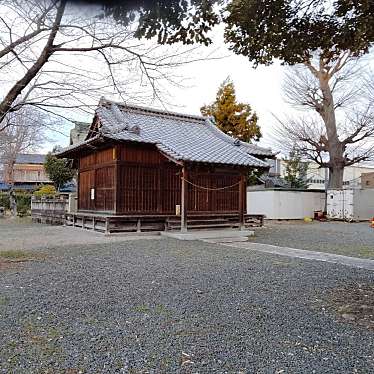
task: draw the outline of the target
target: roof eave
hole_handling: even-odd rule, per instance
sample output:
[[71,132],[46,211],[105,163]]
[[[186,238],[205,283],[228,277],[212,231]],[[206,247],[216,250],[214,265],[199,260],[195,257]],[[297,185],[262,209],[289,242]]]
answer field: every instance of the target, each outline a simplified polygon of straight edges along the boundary
[[54,153],[54,155],[58,158],[75,158],[74,155],[78,152],[87,149],[91,149],[95,145],[93,144],[103,143],[104,139],[101,135],[97,135],[97,136],[79,143],[72,147],[68,147],[65,149],[59,152]]

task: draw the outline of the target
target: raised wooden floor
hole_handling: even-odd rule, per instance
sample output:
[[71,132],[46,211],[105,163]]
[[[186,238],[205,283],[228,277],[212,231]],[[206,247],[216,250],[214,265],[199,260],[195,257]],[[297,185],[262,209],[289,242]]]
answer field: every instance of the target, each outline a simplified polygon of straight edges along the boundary
[[[65,215],[65,225],[96,231],[108,234],[122,232],[143,232],[156,231],[177,230],[181,230],[181,220],[180,216],[172,215],[110,215],[91,213],[77,212],[79,213],[69,213]],[[187,230],[212,229],[238,229],[241,227],[238,214],[229,213],[225,214],[205,214],[195,214],[187,217]],[[264,217],[263,215],[245,215],[245,228],[262,226]]]

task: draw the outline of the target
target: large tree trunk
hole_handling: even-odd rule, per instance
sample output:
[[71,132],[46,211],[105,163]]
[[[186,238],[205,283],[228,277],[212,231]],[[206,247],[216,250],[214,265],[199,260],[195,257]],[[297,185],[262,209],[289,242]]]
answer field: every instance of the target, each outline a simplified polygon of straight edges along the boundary
[[334,167],[330,167],[329,170],[329,179],[328,188],[333,189],[337,189],[342,188],[343,182],[343,178],[344,168]]
[[327,139],[326,145],[329,153],[329,162],[328,162],[330,174],[329,175],[329,188],[343,188],[343,175],[345,163],[344,152],[344,146],[338,136],[336,122],[334,102],[333,96],[329,84],[329,78],[328,74],[324,72],[319,72],[319,80],[320,86],[323,96],[323,100],[321,105],[317,111],[319,112],[325,124]]
[[12,155],[8,157],[6,168],[6,182],[10,185],[9,198],[10,209],[12,217],[16,217],[17,215],[17,203],[15,194],[14,189],[14,171],[15,159],[15,155]]

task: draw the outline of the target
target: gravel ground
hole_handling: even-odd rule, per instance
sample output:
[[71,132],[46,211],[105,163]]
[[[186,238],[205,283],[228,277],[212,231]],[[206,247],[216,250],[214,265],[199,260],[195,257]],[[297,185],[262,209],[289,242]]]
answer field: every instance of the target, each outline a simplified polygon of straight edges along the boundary
[[287,258],[213,244],[162,239],[115,242],[104,244],[69,246],[41,251],[47,257],[43,260],[18,263],[0,272],[0,373],[11,373],[229,373],[374,373],[374,331],[355,321],[354,317],[344,318],[338,312],[339,299],[331,303],[332,295],[340,295],[342,289],[373,288],[374,273],[332,264]]
[[374,228],[371,228],[368,222],[362,223],[326,222],[318,222],[306,223],[299,221],[266,221],[265,227],[255,230],[255,236],[250,238],[251,241],[260,243],[269,244],[286,247],[334,253],[342,255],[374,259]]
[[[140,236],[135,233],[125,236],[112,236],[108,237],[100,233],[92,232],[76,228],[35,224],[31,223],[31,218],[0,219],[0,250],[39,250],[45,248],[53,248],[61,246],[71,245],[90,244],[104,244],[110,242],[122,242],[127,240],[131,240]],[[142,237],[154,240],[160,237],[148,233]]]

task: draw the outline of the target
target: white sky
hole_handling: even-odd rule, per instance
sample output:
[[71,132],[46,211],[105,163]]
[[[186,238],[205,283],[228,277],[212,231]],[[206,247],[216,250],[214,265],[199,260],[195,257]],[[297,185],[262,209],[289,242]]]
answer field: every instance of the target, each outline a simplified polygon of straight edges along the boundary
[[[229,76],[235,84],[237,97],[239,101],[250,104],[259,117],[259,123],[263,136],[259,143],[263,146],[269,146],[278,151],[277,147],[272,138],[272,130],[277,122],[274,116],[281,118],[295,111],[283,101],[282,92],[282,83],[286,67],[282,66],[277,62],[268,67],[260,66],[255,69],[245,57],[236,55],[229,51],[223,40],[223,24],[212,32],[213,44],[209,47],[200,47],[199,52],[203,58],[214,51],[214,56],[227,57],[218,59],[201,61],[185,65],[179,68],[176,73],[184,82],[184,87],[168,87],[170,97],[166,100],[172,105],[166,105],[166,109],[192,114],[200,114],[200,106],[214,102],[219,85]],[[67,146],[69,141],[69,133],[74,124],[68,123],[64,127],[60,127],[58,132],[52,132],[48,134],[49,139],[38,152],[49,152],[54,145]],[[82,111],[72,109],[66,112],[66,116],[77,121],[91,121],[92,117],[82,117]],[[96,72],[101,68],[94,59],[84,61],[88,68],[93,67]],[[65,63],[75,58],[74,64],[80,66],[79,60],[71,55],[60,56]],[[374,53],[365,58],[374,72]],[[186,47],[174,45],[175,50],[185,49]],[[121,70],[121,78],[125,76],[125,71]],[[149,44],[152,42],[142,40],[141,43]],[[95,99],[98,103],[101,94]],[[72,9],[73,14],[78,10]],[[130,74],[134,76],[131,69]]]
[[[211,103],[215,98],[219,86],[229,75],[234,82],[238,100],[244,102],[249,103],[259,116],[259,121],[263,134],[260,144],[271,147],[270,131],[275,122],[272,113],[279,114],[285,110],[281,94],[281,85],[284,68],[277,63],[268,67],[259,66],[256,70],[246,58],[234,54],[222,48],[218,54],[226,58],[197,62],[184,66],[178,70],[178,75],[186,79],[181,87],[173,87],[169,92],[173,98],[168,100],[173,105],[166,107],[170,110],[191,114],[200,114],[200,107],[205,104]],[[42,151],[49,151],[56,144],[63,146],[67,145],[69,132],[73,125],[67,125],[63,131],[66,136],[54,133],[50,135],[55,140],[44,145]],[[76,120],[82,120],[78,113]],[[70,112],[70,117],[74,118],[74,114]]]
[[[218,30],[215,33],[213,47],[201,47],[201,52],[204,57],[214,50],[214,56],[228,56],[220,59],[209,60],[188,64],[178,69],[177,74],[185,80],[183,88],[173,87],[169,92],[171,96],[170,102],[173,106],[167,106],[167,109],[190,114],[200,114],[200,107],[214,101],[218,87],[229,75],[236,86],[237,99],[242,102],[249,103],[259,116],[259,123],[263,136],[258,145],[272,147],[274,151],[278,150],[272,139],[271,133],[277,121],[274,116],[281,117],[295,110],[283,101],[282,92],[282,83],[286,67],[282,66],[277,62],[270,66],[260,66],[255,69],[245,57],[236,55],[229,51],[223,42],[222,31]],[[49,152],[55,144],[63,146],[68,145],[69,137],[69,132],[73,125],[67,125],[62,131],[66,135],[50,134],[54,141],[45,144],[40,151]],[[366,59],[373,66],[373,54]],[[76,121],[85,120],[77,114]],[[69,117],[74,117],[74,113],[70,112]]]

